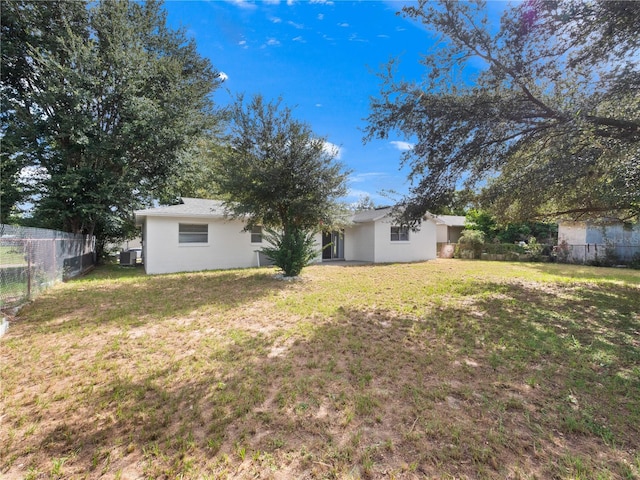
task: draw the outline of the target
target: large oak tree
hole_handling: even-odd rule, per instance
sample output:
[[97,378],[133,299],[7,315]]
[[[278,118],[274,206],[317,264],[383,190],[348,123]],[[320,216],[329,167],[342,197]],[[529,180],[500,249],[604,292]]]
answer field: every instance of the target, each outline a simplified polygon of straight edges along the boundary
[[[411,166],[411,191],[402,203],[406,221],[415,221],[427,210],[435,210],[451,202],[455,190],[465,187],[479,194],[479,200],[503,219],[530,219],[536,217],[589,217],[614,216],[624,219],[636,219],[640,211],[640,34],[640,2],[563,0],[556,1],[530,0],[504,11],[498,31],[491,28],[484,2],[462,2],[447,0],[436,3],[421,0],[416,5],[403,8],[403,14],[439,34],[438,44],[422,58],[426,73],[421,81],[396,80],[393,61],[382,75],[383,81],[380,97],[372,99],[366,138],[385,138],[393,131],[399,131],[416,144],[402,160]],[[471,82],[460,82],[460,68],[469,68],[471,60],[483,66]]]
[[[195,43],[187,38],[183,31],[169,28],[160,2],[154,1],[105,0],[96,2],[43,2],[13,0],[2,3],[2,123],[3,213],[27,193],[35,204],[34,217],[39,225],[79,233],[96,235],[100,249],[108,239],[126,235],[132,226],[133,210],[161,196],[183,167],[184,153],[194,142],[215,125],[211,95],[219,81],[210,61],[197,54]],[[37,174],[31,183],[32,191],[21,191],[19,177],[26,167]]]

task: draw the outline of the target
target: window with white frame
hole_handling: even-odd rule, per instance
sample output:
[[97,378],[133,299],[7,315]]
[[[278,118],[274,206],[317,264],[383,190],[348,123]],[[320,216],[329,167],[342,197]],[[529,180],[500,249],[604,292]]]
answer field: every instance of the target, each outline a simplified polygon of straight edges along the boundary
[[179,244],[189,244],[208,243],[208,224],[187,224],[179,223]]
[[251,230],[251,243],[262,243],[262,226],[253,226]]
[[402,226],[391,226],[390,241],[409,241],[409,228]]

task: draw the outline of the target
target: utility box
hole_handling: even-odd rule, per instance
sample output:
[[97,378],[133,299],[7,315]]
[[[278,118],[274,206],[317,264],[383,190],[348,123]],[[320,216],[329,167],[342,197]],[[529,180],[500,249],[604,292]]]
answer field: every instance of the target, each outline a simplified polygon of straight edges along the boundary
[[130,250],[128,251],[124,251],[120,252],[120,265],[129,266],[135,266],[137,261],[137,252],[134,250]]

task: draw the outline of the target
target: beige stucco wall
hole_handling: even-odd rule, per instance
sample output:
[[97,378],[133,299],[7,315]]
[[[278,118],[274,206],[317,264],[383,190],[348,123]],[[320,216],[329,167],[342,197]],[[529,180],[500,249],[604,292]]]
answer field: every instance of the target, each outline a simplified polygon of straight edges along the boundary
[[[154,274],[257,266],[258,261],[255,251],[260,248],[262,244],[251,244],[251,233],[243,232],[244,224],[239,221],[176,218],[172,217],[147,217],[145,224],[144,251],[145,272],[149,274]],[[178,238],[178,227],[180,223],[201,224],[208,224],[208,244],[180,244]]]
[[359,224],[346,228],[344,237],[345,247],[345,260],[350,261],[375,262],[374,239],[374,222],[369,223]]
[[457,243],[460,237],[462,230],[464,230],[464,227],[452,227],[441,224],[437,224],[436,227],[437,243]]
[[422,222],[418,232],[410,231],[409,236],[409,241],[391,241],[390,236],[390,228],[394,223],[389,219],[383,219],[375,222],[375,255],[374,260],[376,263],[397,262],[408,262],[428,260],[436,258],[436,224],[429,220]]
[[[143,227],[144,243],[143,250],[145,271],[149,274],[156,274],[206,270],[258,267],[258,258],[256,251],[267,245],[265,242],[259,243],[251,243],[251,233],[243,231],[244,223],[238,220],[216,219],[207,219],[168,217],[147,217]],[[208,224],[208,244],[180,244],[178,238],[179,223],[200,224]],[[321,246],[321,235],[317,234],[316,243],[319,253]],[[322,260],[318,257],[316,261]]]

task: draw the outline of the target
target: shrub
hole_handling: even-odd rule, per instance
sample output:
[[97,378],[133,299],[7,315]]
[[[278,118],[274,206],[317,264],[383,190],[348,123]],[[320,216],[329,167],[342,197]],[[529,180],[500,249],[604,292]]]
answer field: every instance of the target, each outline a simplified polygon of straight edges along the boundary
[[571,248],[566,240],[562,240],[558,246],[554,247],[552,254],[557,260],[558,262],[563,263],[568,263],[571,255]]
[[315,242],[314,233],[295,228],[291,228],[281,232],[268,229],[267,228],[265,238],[272,246],[262,248],[262,252],[273,261],[275,265],[283,270],[285,276],[293,277],[299,275],[303,268],[309,264],[317,255],[315,247]]
[[456,249],[455,256],[459,258],[479,258],[482,252],[484,244],[485,236],[483,232],[478,230],[463,230],[458,242]]
[[530,237],[528,244],[524,246],[525,251],[531,256],[532,260],[536,261],[540,259],[544,246],[543,244],[538,243],[535,237]]

